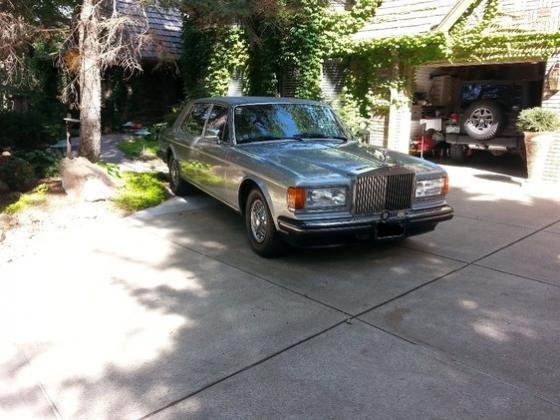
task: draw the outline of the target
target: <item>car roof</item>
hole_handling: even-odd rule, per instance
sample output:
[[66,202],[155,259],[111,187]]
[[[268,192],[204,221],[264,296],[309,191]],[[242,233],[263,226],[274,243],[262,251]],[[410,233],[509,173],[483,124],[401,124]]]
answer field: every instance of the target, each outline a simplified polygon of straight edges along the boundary
[[264,104],[297,104],[320,105],[326,105],[318,101],[304,99],[281,97],[268,97],[246,96],[229,96],[227,97],[213,97],[197,99],[192,102],[197,103],[219,103],[231,106],[243,105]]

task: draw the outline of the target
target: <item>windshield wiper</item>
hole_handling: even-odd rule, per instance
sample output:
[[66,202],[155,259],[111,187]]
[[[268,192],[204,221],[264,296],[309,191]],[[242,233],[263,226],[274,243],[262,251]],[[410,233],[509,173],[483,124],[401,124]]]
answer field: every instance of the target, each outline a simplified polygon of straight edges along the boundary
[[299,139],[308,138],[329,139],[337,139],[345,141],[349,140],[344,136],[328,135],[321,133],[300,133],[294,136],[294,137]]
[[302,139],[298,137],[292,137],[288,136],[284,137],[274,136],[259,136],[261,137],[256,137],[245,139],[239,142],[241,144],[255,142],[261,142],[279,140],[294,140],[301,141]]

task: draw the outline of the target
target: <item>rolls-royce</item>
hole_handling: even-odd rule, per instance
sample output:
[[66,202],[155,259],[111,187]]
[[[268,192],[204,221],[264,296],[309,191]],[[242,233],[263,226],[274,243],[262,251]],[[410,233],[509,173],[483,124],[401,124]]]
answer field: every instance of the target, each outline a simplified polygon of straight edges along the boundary
[[439,223],[453,218],[453,210],[446,201],[449,183],[447,174],[440,166],[408,155],[362,143],[354,139],[349,129],[330,106],[320,102],[287,98],[231,97],[192,100],[181,112],[173,125],[160,135],[159,154],[169,165],[171,190],[178,195],[187,194],[195,187],[225,203],[243,216],[249,243],[254,251],[264,257],[277,256],[286,242],[330,244],[342,238],[373,240],[397,239],[430,231]]

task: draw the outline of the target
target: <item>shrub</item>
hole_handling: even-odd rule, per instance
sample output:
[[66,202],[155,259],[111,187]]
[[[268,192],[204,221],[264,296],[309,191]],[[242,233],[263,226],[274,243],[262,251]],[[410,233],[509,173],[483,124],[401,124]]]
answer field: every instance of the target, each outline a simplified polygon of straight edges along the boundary
[[12,191],[23,191],[31,185],[35,177],[33,166],[27,161],[17,157],[11,156],[0,156],[0,180],[7,184]]
[[551,132],[560,130],[560,117],[553,111],[537,107],[534,108],[526,109],[519,114],[516,125],[519,130],[525,132]]
[[143,173],[129,172],[123,173],[124,185],[119,193],[114,200],[117,207],[130,212],[144,209],[158,205],[167,198],[167,192],[162,181],[158,178],[157,174],[147,172]]
[[6,111],[0,113],[0,127],[3,127],[0,131],[0,147],[10,147],[18,149],[32,148],[46,144],[52,143],[57,133],[60,134],[54,125],[50,124],[44,115],[35,111],[21,112]]
[[27,161],[33,166],[35,177],[38,178],[53,177],[58,175],[61,158],[60,154],[54,151],[48,150],[28,150],[24,151],[18,151],[14,153],[15,156]]

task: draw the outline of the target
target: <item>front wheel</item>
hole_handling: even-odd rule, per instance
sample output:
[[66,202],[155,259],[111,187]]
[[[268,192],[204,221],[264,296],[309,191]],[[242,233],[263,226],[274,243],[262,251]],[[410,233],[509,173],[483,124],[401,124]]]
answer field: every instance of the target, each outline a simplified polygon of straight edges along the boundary
[[252,249],[259,255],[267,258],[271,258],[280,255],[284,249],[284,242],[277,231],[269,209],[265,199],[261,191],[257,189],[253,189],[248,197],[245,208],[245,222],[248,238]]

